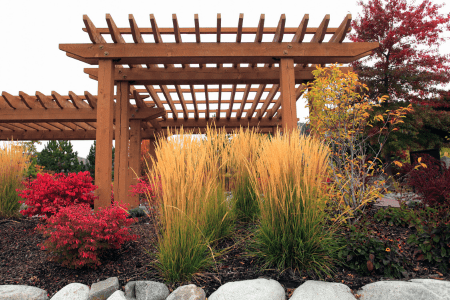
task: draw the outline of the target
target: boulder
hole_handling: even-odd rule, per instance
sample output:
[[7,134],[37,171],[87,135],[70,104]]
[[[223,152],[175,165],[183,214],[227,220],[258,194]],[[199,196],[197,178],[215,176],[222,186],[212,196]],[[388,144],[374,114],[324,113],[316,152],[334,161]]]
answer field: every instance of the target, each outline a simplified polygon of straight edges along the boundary
[[131,300],[165,300],[169,295],[169,290],[165,284],[152,281],[131,281],[126,284],[125,289],[125,295],[126,299]]
[[217,290],[207,299],[212,300],[238,300],[242,299],[249,300],[286,300],[285,291],[281,284],[274,280],[269,279],[257,278],[259,279],[230,282],[223,285]]
[[111,296],[115,291],[119,290],[119,282],[117,277],[111,277],[107,279],[96,283],[92,283],[91,288],[87,300],[104,300]]
[[203,289],[193,284],[189,284],[191,285],[187,285],[179,287],[169,295],[169,297],[165,300],[204,300],[206,299],[206,295]]
[[309,280],[304,283],[297,288],[294,292],[290,298],[290,300],[352,300],[356,299],[351,292],[350,288],[345,285],[340,283],[330,282],[317,281]]
[[123,291],[118,290],[114,292],[107,300],[127,300]]
[[48,300],[47,291],[42,289],[25,285],[0,285],[0,300]]
[[55,294],[53,296],[50,300],[85,300],[88,298],[89,292],[90,291],[89,286],[83,284],[77,283],[72,283],[67,285],[60,290]]
[[424,282],[415,280],[413,281],[380,281],[363,286],[358,292],[362,299],[367,300],[438,300],[449,299],[448,295],[450,283],[446,282],[445,289],[444,293],[441,289],[444,285],[439,285],[438,280],[433,280]]

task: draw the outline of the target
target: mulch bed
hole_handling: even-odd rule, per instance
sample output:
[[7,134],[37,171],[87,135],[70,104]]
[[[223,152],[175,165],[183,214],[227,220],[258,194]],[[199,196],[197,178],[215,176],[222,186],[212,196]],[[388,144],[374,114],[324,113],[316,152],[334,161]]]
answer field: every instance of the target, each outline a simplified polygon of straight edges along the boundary
[[[0,285],[26,285],[33,286],[46,290],[50,298],[58,291],[68,284],[76,282],[90,286],[94,283],[112,277],[118,277],[120,285],[123,289],[126,283],[133,280],[149,280],[164,282],[158,271],[152,264],[156,251],[150,241],[155,241],[156,237],[152,221],[146,216],[137,219],[137,222],[130,226],[130,233],[140,235],[138,240],[125,243],[120,250],[106,250],[101,257],[102,264],[97,270],[84,268],[74,270],[63,267],[56,263],[48,261],[48,253],[36,245],[44,242],[43,236],[34,230],[40,222],[38,218],[0,218]],[[230,238],[221,242],[218,246],[218,250],[228,247],[232,247],[215,268],[201,272],[189,282],[180,282],[173,284],[166,283],[171,292],[181,285],[193,283],[205,290],[207,297],[225,283],[262,277],[277,280],[285,287],[287,296],[291,295],[294,289],[307,280],[320,280],[315,274],[310,274],[306,271],[294,272],[289,269],[283,272],[272,269],[261,271],[259,266],[252,257],[246,256],[245,241],[239,242]],[[326,277],[325,281],[344,283],[354,291],[369,283],[382,280],[392,280],[378,275],[363,277],[352,271],[340,268],[332,277]],[[429,266],[426,262],[414,260],[412,247],[404,250],[413,263],[410,269],[406,269],[408,277],[400,280],[406,280],[414,278],[429,278],[445,280],[450,280],[450,275],[441,275],[436,268]],[[371,223],[371,229],[383,236],[393,239],[403,239],[412,233],[412,229],[377,224],[370,218],[378,208],[372,207],[368,212],[368,219]],[[237,237],[244,237],[248,235],[244,224],[238,224],[235,232]],[[154,256],[149,256],[146,250]]]

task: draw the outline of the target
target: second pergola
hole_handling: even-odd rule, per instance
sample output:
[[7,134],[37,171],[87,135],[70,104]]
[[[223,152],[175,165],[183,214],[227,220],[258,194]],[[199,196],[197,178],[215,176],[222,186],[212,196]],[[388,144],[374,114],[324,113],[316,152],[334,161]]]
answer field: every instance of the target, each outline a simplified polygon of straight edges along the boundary
[[[112,145],[113,138],[116,146],[114,193],[118,200],[131,204],[132,208],[139,205],[138,197],[130,197],[128,193],[129,185],[136,182],[136,174],[140,174],[140,147],[142,139],[150,139],[152,147],[157,135],[167,136],[169,129],[186,128],[202,134],[209,124],[230,131],[239,127],[256,128],[262,132],[274,132],[278,126],[284,131],[297,127],[296,103],[306,88],[305,83],[314,79],[312,72],[316,65],[335,63],[349,63],[368,55],[378,47],[378,43],[342,43],[350,29],[351,15],[347,15],[338,28],[328,27],[330,17],[326,15],[319,27],[308,27],[309,16],[305,14],[298,27],[291,28],[285,27],[285,15],[281,16],[277,27],[265,27],[265,18],[262,14],[256,27],[243,27],[243,13],[239,17],[237,27],[222,27],[221,17],[218,13],[216,27],[209,28],[201,27],[198,16],[194,15],[194,27],[183,28],[179,26],[176,15],[172,18],[173,28],[158,28],[154,15],[150,15],[150,27],[139,27],[133,16],[129,15],[129,28],[118,28],[110,15],[106,15],[107,28],[97,28],[85,14],[83,19],[91,44],[60,44],[60,49],[66,52],[67,56],[98,67],[84,69],[89,77],[98,81],[98,94],[94,96],[87,92],[83,95],[77,95],[71,92],[65,97],[55,92],[46,96],[38,91],[34,97],[21,92],[16,96],[3,92],[0,101],[0,139],[30,140],[79,139],[97,139],[95,178],[99,197],[94,204],[95,209],[110,206]],[[235,42],[222,42],[224,34],[235,36]],[[251,35],[254,42],[243,42],[243,35]],[[206,35],[214,37],[214,42],[201,42]],[[268,35],[273,36],[272,42],[263,42],[263,38]],[[133,42],[126,42],[124,35],[131,35]],[[163,35],[169,36],[172,42],[163,42]],[[304,42],[305,35],[313,35],[309,42]],[[107,42],[103,35],[109,35],[113,42]],[[191,37],[196,37],[192,42],[182,42]]]

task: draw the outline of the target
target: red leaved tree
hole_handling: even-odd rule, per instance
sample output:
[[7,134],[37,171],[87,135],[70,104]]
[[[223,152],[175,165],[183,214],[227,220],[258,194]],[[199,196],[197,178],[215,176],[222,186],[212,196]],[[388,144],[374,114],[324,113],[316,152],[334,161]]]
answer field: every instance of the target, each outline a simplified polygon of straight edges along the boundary
[[391,135],[385,148],[385,157],[389,162],[390,154],[406,149],[414,150],[439,146],[445,141],[444,137],[450,132],[450,113],[446,111],[441,113],[442,109],[450,108],[448,92],[443,89],[450,80],[450,55],[439,54],[439,46],[449,38],[444,37],[444,33],[450,29],[450,14],[446,15],[439,12],[443,5],[435,4],[428,0],[423,0],[418,4],[405,0],[370,0],[366,3],[362,1],[358,3],[362,8],[362,12],[352,24],[353,32],[349,37],[353,42],[379,42],[381,46],[365,59],[353,63],[354,69],[361,81],[369,87],[369,96],[372,100],[386,95],[390,97],[382,109],[389,109],[394,110],[412,103],[415,112],[406,117],[398,130]]

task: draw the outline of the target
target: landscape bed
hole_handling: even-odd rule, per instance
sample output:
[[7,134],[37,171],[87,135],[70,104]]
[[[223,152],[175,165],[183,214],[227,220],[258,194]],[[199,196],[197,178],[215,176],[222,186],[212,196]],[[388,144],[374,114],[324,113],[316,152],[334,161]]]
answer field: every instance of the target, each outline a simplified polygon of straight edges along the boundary
[[[234,236],[225,239],[218,244],[216,249],[220,250],[230,247],[228,252],[218,260],[217,266],[197,273],[190,281],[184,282],[167,283],[152,264],[155,258],[156,250],[152,243],[156,238],[152,221],[147,215],[136,219],[138,221],[130,226],[130,233],[141,236],[135,241],[126,242],[120,250],[108,249],[101,256],[102,265],[96,270],[87,268],[75,269],[68,269],[57,263],[48,261],[48,253],[36,246],[44,241],[42,234],[34,233],[34,228],[40,223],[39,218],[0,218],[0,285],[27,285],[36,287],[46,290],[51,298],[58,291],[68,284],[76,282],[90,286],[94,283],[112,277],[118,277],[121,288],[129,281],[136,280],[151,280],[167,284],[171,292],[179,286],[192,283],[204,289],[207,297],[215,291],[222,285],[228,282],[251,279],[261,277],[273,279],[279,281],[285,289],[287,297],[291,295],[294,289],[307,280],[319,280],[318,274],[309,274],[304,269],[301,273],[288,269],[283,271],[274,269],[261,270],[261,265],[252,257],[247,256],[247,244],[251,223],[237,222]],[[426,278],[446,280],[450,280],[450,275],[440,273],[438,269],[423,260],[416,260],[415,247],[408,246],[406,242],[402,255],[413,264],[405,268],[408,276],[396,280],[406,280],[414,278]],[[373,217],[377,211],[384,208],[370,206],[366,212],[366,221],[371,225],[367,228],[373,236],[382,237],[396,241],[406,241],[408,236],[416,229],[380,223],[375,221]],[[344,283],[354,291],[369,283],[389,279],[381,275],[361,276],[345,267],[339,267],[334,275],[320,279],[326,281]],[[344,231],[339,233],[343,236],[349,233]]]

